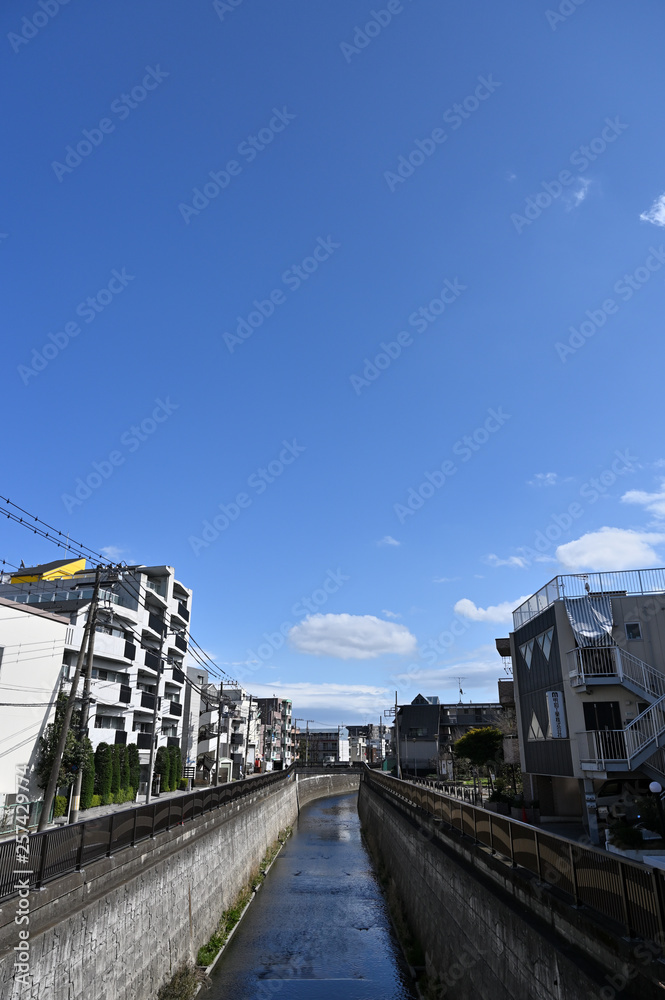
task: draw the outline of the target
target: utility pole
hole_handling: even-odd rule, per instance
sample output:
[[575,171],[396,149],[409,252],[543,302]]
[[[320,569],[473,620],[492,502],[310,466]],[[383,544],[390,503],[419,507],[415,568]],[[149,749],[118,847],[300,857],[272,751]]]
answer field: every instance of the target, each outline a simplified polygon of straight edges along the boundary
[[400,751],[399,728],[398,715],[397,690],[395,693],[395,706],[394,710],[395,716],[395,727],[396,747],[397,769],[397,777],[402,778],[401,764],[400,759]]
[[310,763],[309,762],[309,723],[315,720],[306,720],[306,764]]
[[216,749],[216,754],[215,775],[213,784],[217,787],[219,780],[219,771],[220,749],[222,715],[222,708],[223,704],[222,699],[222,685],[220,680],[218,703],[218,727]]
[[146,805],[151,802],[156,748],[159,696],[160,682],[163,669],[162,660],[163,650],[166,631],[166,622],[164,621],[161,634],[159,653],[159,660],[155,690],[151,737],[149,764],[148,780],[146,792]]
[[[249,698],[249,703],[247,725],[247,732],[246,736],[245,749],[244,760],[245,766],[244,771],[247,772],[247,757],[249,745],[250,728],[252,708],[253,697],[250,693]],[[242,776],[246,776],[246,772],[245,774]]]
[[58,784],[58,778],[75,703],[79,680],[91,631],[93,619],[96,615],[96,609],[99,593],[101,566],[97,566],[92,599],[81,645],[77,658],[75,671],[62,722],[62,726],[45,794],[37,832],[43,831],[48,822]]
[[[79,740],[82,741],[88,734],[88,725],[90,701],[91,677],[94,651],[98,605],[97,601],[90,611],[92,619],[89,635],[86,667],[82,703],[80,713],[80,719]],[[80,766],[75,780],[72,796],[69,823],[75,823],[78,819],[83,771],[84,767]]]

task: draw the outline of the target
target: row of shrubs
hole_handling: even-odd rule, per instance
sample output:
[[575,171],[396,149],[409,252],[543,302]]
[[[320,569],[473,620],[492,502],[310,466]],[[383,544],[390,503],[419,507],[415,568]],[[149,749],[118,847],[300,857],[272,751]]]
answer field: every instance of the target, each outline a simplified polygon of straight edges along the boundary
[[[98,805],[121,804],[134,800],[138,791],[140,774],[139,750],[135,743],[127,745],[100,743],[94,752],[89,754],[83,770],[81,793],[81,809],[87,809]],[[155,773],[160,776],[160,790],[173,791],[187,787],[187,783],[181,780],[182,764],[180,747],[159,747],[155,759]]]

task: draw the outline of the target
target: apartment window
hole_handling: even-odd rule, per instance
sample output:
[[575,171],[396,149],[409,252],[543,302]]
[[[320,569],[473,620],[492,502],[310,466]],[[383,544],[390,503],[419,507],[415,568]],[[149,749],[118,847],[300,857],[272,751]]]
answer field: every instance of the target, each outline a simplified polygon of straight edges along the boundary
[[410,727],[408,731],[408,738],[422,737],[426,737],[428,734],[428,729],[424,727]]
[[152,723],[144,722],[136,722],[136,720],[133,724],[133,731],[143,733],[152,733]]
[[629,640],[642,640],[641,627],[640,623],[634,622],[636,623],[625,623],[625,627],[626,637]]
[[125,683],[127,679],[126,675],[115,671],[106,669],[93,667],[91,674],[93,679],[114,683]]
[[124,721],[123,717],[96,715],[95,720],[95,728],[105,729],[124,730]]

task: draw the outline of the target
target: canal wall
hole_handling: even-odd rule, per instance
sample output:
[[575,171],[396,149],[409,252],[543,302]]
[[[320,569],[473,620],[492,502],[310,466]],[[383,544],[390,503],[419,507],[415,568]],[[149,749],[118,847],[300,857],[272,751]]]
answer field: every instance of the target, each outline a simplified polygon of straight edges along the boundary
[[536,878],[479,848],[471,840],[446,829],[413,804],[391,798],[379,788],[362,781],[358,805],[364,837],[379,866],[390,882],[389,894],[424,953],[428,978],[434,989],[427,996],[469,1000],[488,995],[497,1000],[605,1000],[636,998],[652,1000],[662,995],[660,956],[664,941],[647,943],[622,939],[581,910],[552,895]]
[[335,773],[332,768],[328,773],[309,776],[310,775],[297,774],[296,789],[297,793],[298,807],[301,808],[314,799],[327,796],[358,791],[360,783],[360,773]]
[[0,998],[9,1000],[153,1000],[181,963],[195,960],[198,949],[208,941],[222,914],[233,902],[280,832],[295,823],[300,803],[348,789],[347,775],[298,776],[297,788],[295,775],[201,816],[184,827],[177,827],[87,866],[84,871],[68,874],[29,894],[29,923],[21,926],[29,930],[29,970],[24,984],[17,981],[14,974],[15,947],[19,944],[19,927],[15,922],[18,899],[5,900],[0,911]]

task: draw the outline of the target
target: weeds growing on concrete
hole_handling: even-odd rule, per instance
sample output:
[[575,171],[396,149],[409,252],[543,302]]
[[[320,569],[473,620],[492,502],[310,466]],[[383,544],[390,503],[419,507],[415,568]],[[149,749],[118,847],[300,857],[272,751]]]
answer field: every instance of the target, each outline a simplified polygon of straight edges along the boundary
[[[223,912],[217,927],[207,944],[200,948],[197,955],[197,965],[206,968],[210,966],[240,919],[253,894],[263,881],[267,870],[283,845],[291,834],[292,828],[288,827],[279,833],[277,841],[269,848],[257,869],[253,871],[247,884],[240,892],[229,909]],[[169,997],[159,1000],[173,1000]]]
[[200,977],[194,967],[191,963],[183,963],[176,971],[172,979],[160,988],[157,995],[158,1000],[191,1000],[200,982]]

